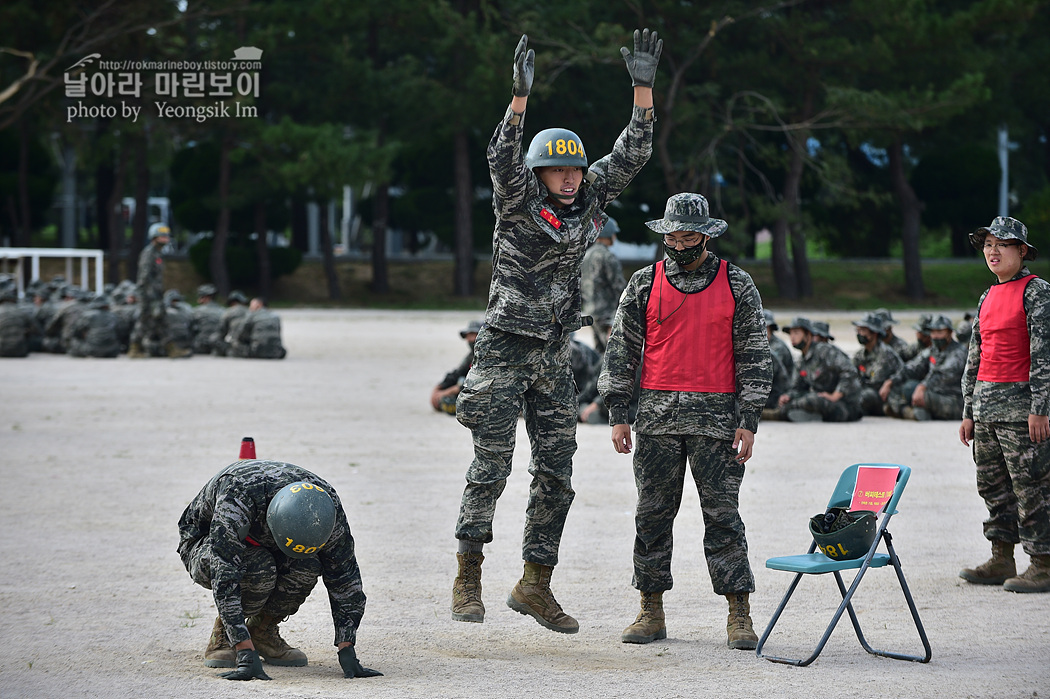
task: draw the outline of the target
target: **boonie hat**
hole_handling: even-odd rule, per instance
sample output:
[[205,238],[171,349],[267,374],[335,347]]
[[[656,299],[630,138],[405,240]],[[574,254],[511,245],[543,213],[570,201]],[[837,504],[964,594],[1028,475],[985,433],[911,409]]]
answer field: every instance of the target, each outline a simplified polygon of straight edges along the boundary
[[823,337],[830,341],[834,341],[834,337],[830,335],[830,328],[828,323],[821,321],[812,321],[813,333],[818,336]]
[[474,333],[479,333],[483,326],[483,322],[478,320],[471,320],[465,328],[461,329],[459,333],[461,338],[465,338],[467,334]]
[[855,327],[863,327],[868,329],[880,336],[884,334],[884,327],[880,318],[876,315],[872,313],[869,313],[860,320],[851,322]]
[[1027,246],[1027,252],[1023,259],[1028,260],[1035,260],[1038,252],[1036,248],[1027,241],[1028,234],[1026,226],[1018,220],[1011,217],[1000,216],[995,218],[989,226],[978,228],[969,235],[969,240],[975,249],[981,250],[983,246],[985,237],[990,234],[1002,240],[1016,239]]
[[783,327],[783,331],[787,333],[794,328],[799,328],[810,332],[811,334],[815,334],[813,324],[808,318],[800,317],[796,317],[791,322],[791,324]]
[[659,234],[663,235],[677,231],[688,231],[700,233],[716,238],[722,235],[728,228],[728,223],[723,220],[710,217],[708,202],[702,195],[694,193],[680,193],[670,197],[666,202],[664,218],[646,222],[647,227]]

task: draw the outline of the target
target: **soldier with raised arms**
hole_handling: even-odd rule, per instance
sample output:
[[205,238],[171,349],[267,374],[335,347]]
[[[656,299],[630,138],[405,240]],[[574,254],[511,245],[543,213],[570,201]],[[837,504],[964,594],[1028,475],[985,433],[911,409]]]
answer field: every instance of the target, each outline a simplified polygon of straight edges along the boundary
[[457,400],[456,418],[473,433],[474,459],[468,470],[456,530],[459,569],[453,586],[452,615],[454,620],[479,623],[485,619],[481,580],[484,543],[492,542],[495,507],[510,473],[517,423],[522,411],[532,446],[531,483],[522,547],[524,573],[506,601],[512,609],[535,618],[544,627],[562,633],[577,633],[579,623],[561,609],[550,588],[566,517],[575,494],[571,484],[572,458],[576,450],[577,392],[572,378],[570,338],[581,325],[581,264],[586,250],[595,241],[605,220],[604,210],[640,171],[651,155],[654,119],[652,90],[663,42],[647,29],[634,32],[634,51],[620,49],[633,84],[633,108],[630,121],[607,156],[589,163],[581,137],[566,128],[540,130],[525,152],[523,145],[526,106],[535,75],[535,55],[523,35],[514,53],[513,98],[487,149],[496,221],[493,237],[493,273],[485,322],[476,340],[474,361]]

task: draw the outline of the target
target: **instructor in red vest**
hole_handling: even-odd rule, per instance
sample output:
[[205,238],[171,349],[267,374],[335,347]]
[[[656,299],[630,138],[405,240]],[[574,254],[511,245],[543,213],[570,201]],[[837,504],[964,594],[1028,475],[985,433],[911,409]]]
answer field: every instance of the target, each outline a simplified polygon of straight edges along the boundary
[[710,216],[707,200],[699,194],[681,193],[668,199],[663,218],[646,224],[663,238],[665,259],[634,274],[620,299],[598,385],[610,413],[614,450],[627,455],[633,448],[628,412],[638,365],[642,365],[633,465],[638,494],[633,585],[642,593],[639,617],[621,634],[623,643],[646,643],[666,638],[662,593],[671,589],[672,528],[681,501],[687,461],[698,491],[705,525],[704,548],[714,592],[729,599],[728,647],[754,650],[757,642],[749,612],[749,594],[756,589],[748,559],[745,529],[738,510],[738,497],[746,461],[751,457],[757,425],[772,383],[772,363],[760,296],[749,274],[707,250],[708,242],[726,232],[727,222]]
[[[988,267],[998,279],[979,301],[962,382],[964,409],[958,436],[965,446],[972,442],[978,488],[990,515],[984,523],[984,535],[992,544],[992,558],[976,567],[961,570],[960,577],[974,584],[1001,585],[1010,592],[1050,592],[1050,389],[1050,283],[1031,274],[1023,261],[1036,259],[1037,249],[1028,242],[1027,228],[1011,217],[997,217],[990,226],[977,229],[970,236],[972,245],[983,252]],[[1013,549],[1018,542],[1031,559],[1028,569],[1018,577]]]

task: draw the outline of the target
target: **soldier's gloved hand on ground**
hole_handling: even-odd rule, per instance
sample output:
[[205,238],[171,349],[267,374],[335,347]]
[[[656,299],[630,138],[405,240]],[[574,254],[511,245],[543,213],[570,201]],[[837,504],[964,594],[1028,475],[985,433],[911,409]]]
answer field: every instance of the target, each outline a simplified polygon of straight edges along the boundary
[[535,51],[527,48],[528,36],[523,34],[515,50],[513,76],[513,85],[512,94],[516,97],[528,97],[532,88],[535,72]]
[[357,658],[354,646],[350,645],[341,648],[338,652],[339,663],[344,672],[344,678],[350,678],[359,677],[363,678],[379,676],[383,676],[383,673],[362,666]]
[[650,29],[634,30],[634,55],[625,47],[621,47],[621,52],[632,80],[632,85],[653,88],[657,67],[662,52],[663,42],[654,30],[650,35]]
[[253,649],[237,650],[237,670],[221,674],[218,676],[230,680],[250,680],[254,679],[267,680],[272,679],[264,672],[258,652]]

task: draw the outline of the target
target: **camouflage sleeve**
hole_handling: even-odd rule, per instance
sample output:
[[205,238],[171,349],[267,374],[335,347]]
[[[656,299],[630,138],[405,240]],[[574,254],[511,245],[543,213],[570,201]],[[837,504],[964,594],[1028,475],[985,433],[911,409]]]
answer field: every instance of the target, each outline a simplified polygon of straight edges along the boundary
[[887,345],[883,345],[883,350],[872,374],[871,382],[873,386],[878,387],[888,379],[892,377],[902,368],[904,363],[900,356],[897,352]]
[[528,192],[529,174],[524,162],[522,143],[524,129],[525,115],[516,113],[508,106],[505,116],[498,126],[487,148],[487,156],[493,188],[493,208],[499,212],[513,211],[524,203]]
[[966,364],[961,381],[962,394],[964,400],[963,419],[973,419],[973,407],[972,403],[980,361],[981,339],[979,320],[980,309],[988,293],[987,289],[979,300],[976,313],[973,321],[972,332],[969,343]]
[[1024,303],[1030,340],[1031,363],[1030,372],[1030,388],[1032,397],[1031,414],[1040,415],[1050,415],[1050,283],[1038,277],[1027,285],[1024,296]]
[[322,578],[328,593],[335,631],[335,645],[344,642],[356,643],[356,634],[363,616],[366,602],[359,566],[355,554],[355,544],[343,509],[340,505],[337,509],[337,520],[332,539],[334,544],[325,548],[319,558],[322,568]]
[[653,282],[654,266],[647,266],[634,273],[624,290],[613,320],[611,333],[604,357],[602,370],[598,380],[598,389],[609,411],[609,425],[628,424],[630,402],[634,392],[636,371],[641,359],[645,335],[645,316],[648,294]]
[[739,427],[757,433],[759,419],[771,389],[773,364],[768,342],[761,298],[753,281],[747,273],[734,265],[728,267],[730,287],[736,300],[736,308],[733,321],[733,342],[736,370],[737,396],[740,413]]
[[961,379],[967,363],[967,353],[965,348],[958,343],[953,343],[938,361],[932,365],[921,383],[925,385],[930,389],[939,392],[949,392],[954,393],[957,387],[961,387]]
[[901,369],[892,377],[895,383],[902,382],[910,379],[920,381],[926,377],[930,365],[929,362],[930,351],[928,349],[921,352],[910,360],[902,365]]
[[212,553],[211,561],[212,589],[215,604],[233,644],[250,639],[242,607],[240,583],[246,571],[243,559],[245,544],[238,532],[246,532],[259,514],[252,506],[256,499],[247,495],[251,486],[240,479],[230,477],[222,479],[216,491],[214,509],[207,537],[209,547]]
[[837,350],[829,353],[830,363],[839,371],[839,379],[834,390],[841,393],[845,396],[859,396],[862,389],[859,373],[846,353],[836,349]]
[[589,165],[588,170],[599,176],[597,181],[602,183],[602,208],[617,197],[642,169],[651,156],[653,135],[654,117],[652,108],[645,109],[634,105],[630,123],[622,132],[615,143],[612,152]]

